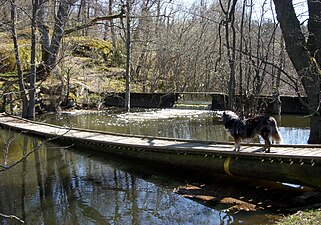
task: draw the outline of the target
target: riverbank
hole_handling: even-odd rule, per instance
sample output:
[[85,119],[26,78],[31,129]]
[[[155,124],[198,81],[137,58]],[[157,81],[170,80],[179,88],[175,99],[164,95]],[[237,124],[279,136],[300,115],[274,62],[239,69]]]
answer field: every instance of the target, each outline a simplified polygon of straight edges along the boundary
[[[268,211],[281,216],[286,214],[285,219],[289,215],[295,215],[297,212],[314,209],[315,210],[310,212],[317,212],[321,206],[321,192],[315,190],[310,188],[299,186],[295,187],[273,182],[237,177],[231,178],[222,176],[218,176],[215,180],[217,182],[205,183],[191,183],[176,188],[172,191],[182,196],[202,203],[211,207],[219,205],[224,212],[241,213],[251,212]],[[231,193],[229,186],[238,187],[237,191]]]
[[317,225],[321,224],[321,208],[317,209],[316,209],[305,211],[299,211],[292,215],[286,216],[278,222],[277,221],[277,225],[294,225],[292,224],[301,225],[308,225],[306,224],[313,225]]

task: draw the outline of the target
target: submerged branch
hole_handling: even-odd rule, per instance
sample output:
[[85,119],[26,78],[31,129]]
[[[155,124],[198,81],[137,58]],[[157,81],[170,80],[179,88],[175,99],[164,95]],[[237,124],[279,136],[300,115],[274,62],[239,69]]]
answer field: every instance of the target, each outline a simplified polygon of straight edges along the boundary
[[[69,132],[71,128],[69,128],[66,132],[58,136],[52,137],[54,138],[49,138],[46,140],[42,142],[37,146],[32,149],[31,151],[24,155],[23,156],[23,157],[10,165],[7,165],[6,162],[3,166],[3,164],[0,164],[1,170],[0,168],[0,172],[3,172],[17,165],[25,160],[33,153],[38,150],[46,143],[52,141],[61,137],[65,135]],[[72,145],[65,147],[68,148],[72,146]]]
[[25,221],[24,221],[18,217],[14,215],[7,215],[0,212],[0,217],[11,219],[13,219],[17,220],[21,223],[25,223]]

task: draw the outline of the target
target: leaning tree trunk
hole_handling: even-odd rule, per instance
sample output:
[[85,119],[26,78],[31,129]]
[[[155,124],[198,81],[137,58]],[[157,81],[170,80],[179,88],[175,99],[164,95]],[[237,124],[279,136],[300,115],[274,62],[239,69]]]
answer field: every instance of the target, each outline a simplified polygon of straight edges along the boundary
[[[49,28],[47,23],[45,21],[46,12],[45,7],[48,7],[46,0],[39,0],[39,9],[37,13],[37,26],[39,30],[40,34],[40,40],[42,52],[42,62],[46,62],[47,61],[49,56],[50,40]],[[40,69],[44,69],[43,66],[45,65],[41,65]]]
[[74,0],[70,1],[71,0],[61,0],[59,4],[58,11],[55,19],[55,23],[53,33],[49,50],[49,53],[47,61],[45,63],[45,69],[46,75],[50,73],[54,68],[56,65],[58,53],[60,46],[61,39],[63,38],[65,29],[65,24],[67,20],[70,9],[72,4],[73,4]]
[[309,38],[307,42],[300,28],[300,23],[296,16],[292,2],[292,0],[274,0],[275,8],[280,25],[284,38],[286,49],[289,56],[305,90],[307,97],[309,110],[311,115],[310,120],[310,134],[308,143],[321,143],[321,139],[320,96],[320,75],[321,75],[315,52],[311,51],[311,38],[315,37],[314,42],[318,52],[320,51],[320,45],[318,45],[321,41],[316,39],[320,34],[321,27],[320,22],[320,18],[321,10],[320,1],[309,0],[309,24],[308,28],[309,32]]

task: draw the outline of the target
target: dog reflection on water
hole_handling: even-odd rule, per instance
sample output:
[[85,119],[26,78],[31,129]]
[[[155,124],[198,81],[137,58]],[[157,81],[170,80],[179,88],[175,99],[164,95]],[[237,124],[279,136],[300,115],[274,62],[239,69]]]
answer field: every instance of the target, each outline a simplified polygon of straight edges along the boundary
[[263,139],[265,143],[263,149],[266,152],[270,152],[270,148],[271,144],[270,138],[276,143],[278,144],[282,142],[282,138],[277,126],[277,123],[274,118],[266,115],[257,116],[252,118],[250,118],[243,120],[238,117],[234,112],[225,111],[222,116],[224,126],[228,130],[230,134],[234,139],[235,143],[235,147],[234,151],[240,151],[240,142],[244,139],[250,139],[260,135]]

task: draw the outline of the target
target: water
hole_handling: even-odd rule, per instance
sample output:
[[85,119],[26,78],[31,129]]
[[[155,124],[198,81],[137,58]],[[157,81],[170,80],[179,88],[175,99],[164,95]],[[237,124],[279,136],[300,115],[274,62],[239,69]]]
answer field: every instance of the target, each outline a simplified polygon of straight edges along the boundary
[[[208,224],[212,221],[223,221],[234,220],[230,216],[179,196],[171,192],[171,186],[161,178],[146,176],[147,180],[123,171],[129,169],[123,166],[123,161],[113,161],[77,151],[67,151],[54,145],[50,145],[37,152],[27,160],[8,171],[1,173],[0,212],[7,214],[13,214],[25,220],[27,224],[154,224],[186,224],[191,223]],[[33,139],[28,139],[28,144],[33,145]],[[6,220],[2,220],[2,224],[12,224],[6,222]],[[155,183],[148,181],[154,179]]]
[[[108,131],[116,133],[120,133],[144,135],[159,137],[164,137],[188,139],[219,141],[232,141],[219,119],[220,118],[217,112],[206,110],[162,109],[164,110],[148,110],[126,113],[120,111],[115,113],[110,111],[91,114],[85,113],[86,114],[68,113],[49,115],[39,118],[40,121],[71,127],[79,127],[88,129]],[[309,136],[309,123],[307,118],[300,116],[292,115],[276,116],[275,118],[278,123],[285,144],[306,144]],[[260,140],[253,140],[257,142]]]
[[[183,172],[179,171],[169,171],[165,168],[147,164],[140,163],[117,157],[112,157],[76,149],[66,148],[50,143],[44,143],[38,139],[5,130],[0,130],[0,148],[5,150],[8,145],[8,154],[0,154],[0,171],[4,165],[9,166],[20,160],[22,156],[30,153],[27,159],[8,170],[0,173],[0,213],[16,215],[28,224],[233,224],[270,224],[276,216],[265,211],[235,214],[222,211],[222,206],[207,206],[173,193],[174,188],[196,180]],[[221,124],[211,111],[177,110],[150,110],[146,112],[126,113],[119,112],[114,115],[110,112],[90,114],[69,114],[52,115],[40,118],[39,120],[63,125],[119,132],[156,136],[182,138],[190,138],[204,140],[229,140]],[[281,129],[285,142],[296,142],[303,141],[307,132],[307,123],[303,118],[290,116],[279,118]],[[19,224],[17,220],[0,217],[1,224]],[[235,187],[229,188],[229,192],[239,190]],[[294,140],[295,135],[299,136],[298,140]]]

